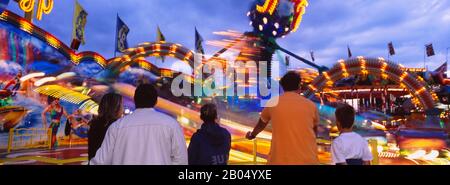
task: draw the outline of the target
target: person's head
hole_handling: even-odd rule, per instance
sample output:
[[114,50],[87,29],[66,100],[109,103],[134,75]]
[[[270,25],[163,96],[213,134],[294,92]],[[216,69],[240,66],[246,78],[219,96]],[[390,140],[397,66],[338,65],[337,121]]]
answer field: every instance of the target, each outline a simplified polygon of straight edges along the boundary
[[123,103],[122,96],[118,94],[114,93],[106,93],[102,98],[99,105],[98,113],[98,117],[107,120],[115,121],[121,117],[123,113]]
[[80,114],[82,114],[82,110],[80,109],[76,109],[75,113]]
[[291,71],[290,71],[283,76],[280,81],[280,84],[285,92],[292,91],[296,91],[300,89],[301,85],[301,76],[297,72]]
[[338,106],[335,112],[336,122],[338,128],[341,132],[344,129],[352,129],[354,123],[355,117],[355,111],[353,107],[347,104],[343,104]]
[[47,101],[48,105],[50,105],[54,106],[59,105],[59,99],[49,96],[48,97]]
[[135,91],[134,100],[135,105],[137,109],[142,108],[152,108],[156,105],[157,101],[158,95],[157,91],[153,85],[149,84],[140,84],[136,89]]
[[206,123],[214,123],[217,118],[217,110],[216,105],[212,104],[209,103],[202,106],[200,110],[200,118]]

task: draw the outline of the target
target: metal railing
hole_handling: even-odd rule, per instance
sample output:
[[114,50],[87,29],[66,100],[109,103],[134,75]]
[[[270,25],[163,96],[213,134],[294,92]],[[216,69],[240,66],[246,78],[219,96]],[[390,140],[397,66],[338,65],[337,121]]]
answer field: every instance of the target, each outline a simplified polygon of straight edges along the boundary
[[[51,129],[45,128],[22,128],[18,129],[12,129],[9,131],[9,135],[7,151],[9,153],[13,150],[23,149],[38,148],[47,148],[51,149],[51,144],[50,140],[51,136]],[[264,159],[258,156],[258,142],[271,142],[271,139],[257,137],[253,140],[249,140],[245,138],[238,138],[231,141],[232,146],[237,143],[251,143],[252,147],[251,154],[245,152],[237,150],[239,152],[251,159],[251,160],[239,162],[229,162],[230,165],[252,165],[265,164],[266,162],[260,159]],[[377,140],[371,139],[369,142],[369,146],[371,150],[373,156],[373,160],[371,162],[372,165],[379,165],[379,160],[378,147]],[[332,143],[330,141],[322,139],[317,139],[318,144],[326,145],[330,145]],[[187,137],[187,143],[189,140]]]
[[50,140],[51,136],[51,130],[47,128],[22,128],[16,129],[12,128],[9,132],[7,151],[9,153],[13,150],[23,149],[38,148],[51,148],[51,144]]
[[256,138],[252,140],[249,140],[245,138],[236,138],[238,139],[234,139],[231,141],[232,145],[237,143],[248,142],[246,143],[250,142],[252,143],[252,147],[251,156],[252,160],[251,161],[237,162],[229,162],[230,165],[252,165],[250,164],[256,165],[261,164],[265,164],[265,162],[262,162],[258,160],[258,141],[266,141],[270,142],[270,139],[260,138]]
[[[258,161],[258,141],[270,142],[271,140],[270,139],[262,138],[257,137],[256,139],[250,140],[243,138],[234,139],[230,142],[233,144],[233,143],[244,142],[252,142],[252,159],[254,160],[242,162],[229,162],[230,165],[253,165],[264,164],[267,162],[262,162]],[[373,159],[371,162],[372,165],[378,165],[379,163],[379,159],[378,144],[377,140],[373,139],[370,139],[368,143],[372,153]],[[327,140],[321,139],[317,139],[317,143],[319,144],[326,145],[331,145],[331,142]]]

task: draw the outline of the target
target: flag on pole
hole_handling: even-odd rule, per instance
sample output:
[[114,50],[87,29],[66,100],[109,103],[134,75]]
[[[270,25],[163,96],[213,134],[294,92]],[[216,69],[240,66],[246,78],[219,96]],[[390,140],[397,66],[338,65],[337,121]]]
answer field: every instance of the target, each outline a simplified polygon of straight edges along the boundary
[[124,23],[118,15],[117,16],[116,35],[116,44],[115,51],[118,52],[122,52],[128,48],[127,36],[129,32],[130,31],[128,26]]
[[[162,33],[158,25],[157,28],[157,42],[165,42],[165,37]],[[161,58],[162,62],[164,62],[165,58],[164,56],[162,56],[158,58]]]
[[78,2],[79,1],[75,1],[75,7],[73,21],[73,26],[72,39],[71,48],[75,50],[77,50],[78,49],[80,44],[84,45],[85,43],[85,27],[87,20],[87,16],[88,14]]
[[311,50],[310,53],[311,58],[314,63],[315,61],[314,52]]
[[203,55],[205,54],[204,49],[202,45],[203,40],[204,41],[202,37],[199,33],[195,27],[195,44],[196,52],[199,53],[203,54]]
[[352,57],[352,53],[350,48],[348,44],[347,46],[348,52],[348,58],[351,58]]
[[391,56],[395,55],[395,50],[392,42],[390,42],[389,44],[388,42],[389,55],[391,55]]
[[426,51],[427,57],[430,57],[435,55],[434,49],[432,44],[430,43],[431,44],[427,44],[426,47]]
[[157,30],[157,42],[165,42],[165,37],[162,33],[158,25]]

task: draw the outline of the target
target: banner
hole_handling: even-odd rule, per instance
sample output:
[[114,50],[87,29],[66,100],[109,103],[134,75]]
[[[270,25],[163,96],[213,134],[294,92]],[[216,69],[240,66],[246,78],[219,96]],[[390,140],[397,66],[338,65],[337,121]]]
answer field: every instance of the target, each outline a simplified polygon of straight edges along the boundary
[[115,51],[120,52],[122,52],[128,48],[127,36],[129,32],[130,31],[128,26],[122,21],[118,15],[117,14],[117,18],[116,35],[116,47]]
[[196,52],[199,53],[203,54],[204,55],[205,53],[202,45],[203,39],[195,27],[195,44]]
[[348,58],[351,58],[352,57],[352,53],[349,46],[347,46],[348,52]]
[[[158,25],[157,30],[157,42],[165,42],[165,37],[162,33]],[[161,58],[162,62],[164,62],[165,58],[166,57],[162,56],[157,58]]]
[[435,55],[434,49],[432,44],[428,44],[427,46],[426,44],[426,51],[427,57],[430,57]]
[[82,46],[83,45],[85,44],[85,27],[87,20],[87,13],[83,8],[78,2],[79,1],[75,1],[75,8],[73,20],[73,26],[72,41],[71,48],[77,50],[81,42]]
[[390,55],[392,56],[395,55],[395,50],[392,42],[388,43],[389,56]]

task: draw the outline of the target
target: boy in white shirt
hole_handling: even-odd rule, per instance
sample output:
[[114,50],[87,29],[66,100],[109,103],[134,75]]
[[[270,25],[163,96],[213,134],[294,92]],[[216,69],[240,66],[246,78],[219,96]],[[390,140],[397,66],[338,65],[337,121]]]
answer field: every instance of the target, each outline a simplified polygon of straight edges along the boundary
[[334,164],[339,165],[370,165],[370,161],[372,160],[372,155],[369,149],[368,142],[362,137],[356,133],[352,130],[354,122],[355,116],[355,110],[349,105],[345,104],[337,108],[335,112],[337,126],[340,132],[340,136],[334,139],[331,146],[332,160]]

